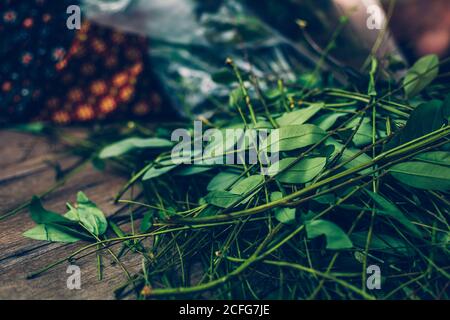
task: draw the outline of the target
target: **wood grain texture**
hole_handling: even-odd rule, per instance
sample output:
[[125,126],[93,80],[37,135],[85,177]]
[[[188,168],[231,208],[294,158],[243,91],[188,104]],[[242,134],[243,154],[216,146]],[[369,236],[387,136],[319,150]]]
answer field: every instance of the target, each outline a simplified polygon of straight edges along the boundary
[[[27,280],[26,275],[68,255],[87,243],[79,243],[67,245],[33,240],[23,237],[22,233],[34,225],[26,209],[0,221],[0,299],[113,299],[113,289],[126,280],[126,275],[118,264],[114,264],[108,252],[102,252],[103,270],[103,280],[98,281],[96,255],[91,255],[76,261],[82,272],[80,290],[68,290],[66,283],[68,275],[66,272],[68,263],[64,263],[34,279]],[[29,200],[32,196],[47,191],[55,182],[55,171],[52,164],[57,163],[64,169],[69,168],[78,162],[78,158],[69,154],[62,145],[51,141],[44,137],[2,130],[0,134],[1,149],[0,154],[0,216]],[[121,207],[113,204],[113,198],[126,179],[110,172],[99,172],[89,164],[66,183],[46,197],[43,202],[45,207],[56,212],[65,212],[65,205],[68,201],[73,203],[77,192],[83,190],[108,216],[117,212]],[[141,262],[137,255],[126,255],[120,259],[131,273],[138,269]],[[113,250],[119,250],[119,246]]]

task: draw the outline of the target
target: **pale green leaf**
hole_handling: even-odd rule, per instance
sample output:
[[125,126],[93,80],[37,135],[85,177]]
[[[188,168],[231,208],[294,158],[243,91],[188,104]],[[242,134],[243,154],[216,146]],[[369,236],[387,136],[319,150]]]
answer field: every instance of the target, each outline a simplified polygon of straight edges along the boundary
[[103,159],[120,156],[129,152],[136,149],[158,149],[169,148],[173,146],[173,142],[165,139],[157,138],[142,138],[132,137],[117,142],[106,147],[102,149],[99,155],[99,159]]
[[407,185],[413,187],[420,189],[446,191],[450,190],[450,167],[446,166],[437,165],[425,162],[413,161],[415,162],[406,162],[397,164],[391,167],[389,171],[394,178]]
[[261,175],[252,175],[241,180],[234,185],[230,191],[230,192],[238,195],[242,195],[248,192],[256,190],[258,186],[262,185],[264,181],[264,177]]
[[298,149],[317,143],[326,135],[325,131],[314,125],[308,124],[304,124],[302,125],[292,125],[273,130],[269,137],[262,142],[260,148],[261,150],[278,151],[288,151]]
[[379,211],[379,214],[387,216],[396,220],[400,223],[406,228],[414,234],[419,237],[423,236],[422,235],[418,228],[410,221],[396,205],[388,200],[379,193],[375,193],[366,189],[365,190],[366,192],[372,199],[379,208],[385,211]]
[[144,181],[152,179],[160,176],[176,168],[178,166],[176,165],[168,165],[170,166],[166,166],[158,168],[157,168],[153,166],[145,173],[142,179]]
[[38,224],[33,228],[23,233],[23,236],[36,240],[67,243],[71,243],[79,241],[81,239],[75,236],[69,234],[54,227],[42,224]]
[[292,125],[300,125],[305,123],[311,118],[319,111],[323,108],[324,103],[316,103],[304,108],[300,109],[289,112],[284,113],[283,115],[276,119],[277,124],[281,127]]
[[208,192],[209,191],[220,190],[225,190],[229,187],[236,181],[238,180],[240,176],[239,174],[227,171],[223,171],[216,175],[209,183],[207,187]]
[[223,208],[227,208],[236,203],[238,203],[243,200],[243,197],[240,195],[225,191],[220,190],[216,190],[211,192],[205,197],[206,202],[215,206]]
[[[338,162],[341,163],[345,163],[344,168],[348,169],[361,166],[371,162],[372,158],[365,153],[356,155],[361,151],[355,148],[345,148]],[[344,145],[336,141],[335,139],[329,138],[326,143],[333,145],[335,148],[334,152],[331,157],[331,159],[335,158],[341,152],[344,147]],[[369,168],[358,172],[358,174],[367,174],[372,170]]]
[[345,116],[346,114],[347,113],[334,112],[332,113],[328,113],[320,116],[313,120],[312,123],[324,130],[327,130],[333,127],[333,126],[339,118]]
[[215,168],[212,166],[192,165],[184,167],[183,167],[176,171],[174,174],[178,176],[190,176],[200,174],[211,170]]
[[96,205],[96,204],[89,200],[85,194],[80,191],[77,195],[77,204],[76,208],[70,207],[69,205],[70,210],[66,217],[70,218],[77,217],[77,220],[88,230],[95,235],[98,236],[102,235],[106,231],[108,224],[104,214]]
[[[384,253],[395,253],[400,254],[404,256],[413,256],[415,253],[413,249],[404,241],[398,238],[389,235],[383,234],[378,234],[376,233],[372,235],[370,246],[370,250],[375,250],[380,251]],[[355,232],[350,235],[350,237],[355,246],[361,249],[365,249],[367,240],[368,233],[365,231],[360,232]]]
[[290,168],[286,170],[285,169],[294,162],[297,158],[285,158],[274,164],[269,167],[268,172],[269,176],[274,176],[279,172],[284,171],[276,176],[276,180],[285,183],[299,184],[308,182],[315,178],[322,170],[326,164],[326,157],[317,157],[315,158],[306,158],[299,161],[294,165]]
[[428,55],[421,58],[409,69],[405,77],[403,82],[405,93],[407,98],[410,98],[416,95],[430,84],[437,76],[439,72],[439,59],[436,55],[432,54],[433,55]]
[[432,151],[434,152],[430,152],[422,153],[414,157],[414,160],[420,160],[420,161],[438,165],[449,166],[450,166],[450,152],[446,151]]
[[314,239],[320,236],[325,236],[326,240],[326,248],[332,250],[349,249],[353,247],[353,245],[350,239],[346,233],[338,226],[330,221],[322,220],[311,220],[305,222],[306,232],[309,239]]
[[[295,208],[290,208],[278,207],[274,209],[274,214],[276,219],[280,222],[286,224],[291,224],[295,222],[295,218],[296,210]],[[283,196],[281,192],[272,192],[270,196],[271,201],[275,201],[281,199]]]

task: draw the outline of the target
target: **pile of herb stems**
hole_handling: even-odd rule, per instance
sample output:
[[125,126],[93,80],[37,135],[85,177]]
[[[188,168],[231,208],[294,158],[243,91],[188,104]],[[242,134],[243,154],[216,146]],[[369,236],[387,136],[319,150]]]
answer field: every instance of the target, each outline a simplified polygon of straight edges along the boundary
[[[365,269],[351,272],[334,271],[336,264],[345,252],[334,252],[320,270],[312,265],[311,255],[316,253],[308,247],[308,241],[304,238],[304,224],[294,228],[274,221],[271,209],[282,206],[297,207],[321,195],[347,187],[352,187],[350,192],[317,214],[316,219],[334,211],[339,214],[338,208],[354,195],[383,177],[385,168],[410,158],[419,153],[433,149],[448,142],[450,127],[446,126],[441,129],[375,156],[371,162],[349,169],[338,171],[347,163],[361,154],[384,145],[391,137],[378,140],[362,149],[359,153],[323,173],[314,183],[293,192],[279,200],[203,218],[194,216],[205,206],[191,207],[188,201],[180,206],[186,209],[184,213],[155,223],[152,231],[140,234],[121,234],[83,247],[67,257],[29,276],[34,277],[62,262],[75,260],[119,244],[123,247],[122,252],[127,251],[142,255],[143,261],[142,272],[132,277],[115,291],[118,296],[129,293],[128,289],[134,290],[139,298],[160,297],[173,297],[252,298],[256,299],[265,298],[354,298],[375,299],[373,293],[366,290],[365,282],[366,276]],[[338,127],[330,131],[324,140],[340,130],[353,119],[363,116],[377,106],[389,112],[397,109],[396,116],[407,118],[409,106],[391,102],[383,98],[375,99],[363,94],[349,92],[338,89],[326,89],[307,93],[316,99],[334,96],[366,104]],[[430,266],[422,272],[398,274],[390,276],[400,284],[377,298],[398,298],[403,288],[428,278],[436,272],[448,280],[447,268],[440,268],[420,250],[410,243]],[[160,191],[167,187],[164,181],[152,182],[151,188],[146,187],[147,199],[151,202],[164,197]],[[367,213],[361,212],[355,218],[348,232],[350,234],[361,221],[367,220]],[[141,207],[162,208],[157,205],[148,205],[135,201],[128,201],[128,205],[140,204],[137,213]],[[299,154],[298,159],[309,153],[323,140]],[[434,192],[429,195],[449,205],[446,199]],[[363,253],[364,267],[370,254],[367,247]],[[354,174],[366,169],[371,169],[370,173],[355,176]],[[260,281],[264,281],[263,291],[254,288]],[[317,191],[331,183],[332,187],[322,192]],[[371,230],[375,220],[373,216],[369,219]],[[303,263],[299,263],[295,255],[302,257]],[[193,267],[198,270],[191,275],[189,270]],[[139,181],[135,175],[130,181]],[[268,178],[265,183],[269,183],[274,179]],[[202,269],[203,274],[194,274]],[[152,289],[140,291],[143,287]],[[155,277],[161,279],[159,284]]]

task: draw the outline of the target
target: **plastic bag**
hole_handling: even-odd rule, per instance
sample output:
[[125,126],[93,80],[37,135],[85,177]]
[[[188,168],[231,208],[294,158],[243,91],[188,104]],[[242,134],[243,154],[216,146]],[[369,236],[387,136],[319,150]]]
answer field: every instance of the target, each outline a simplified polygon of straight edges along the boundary
[[[222,102],[228,99],[230,83],[224,80],[226,74],[225,61],[227,57],[232,57],[237,66],[244,72],[249,72],[263,79],[284,79],[291,80],[307,66],[314,66],[315,55],[304,47],[287,38],[264,21],[241,1],[231,0],[200,1],[190,0],[134,0],[123,11],[100,10],[91,6],[91,10],[87,10],[90,19],[112,27],[147,35],[150,39],[149,53],[154,71],[165,88],[166,93],[178,111],[183,115],[188,116],[201,114],[207,115]],[[264,81],[260,84],[264,86]]]
[[[226,0],[119,0],[129,2],[128,6],[118,9],[88,10],[90,18],[113,27],[146,35],[150,38],[151,47],[149,53],[155,70],[174,106],[184,115],[193,115],[204,114],[222,105],[230,92],[229,84],[223,83],[225,59],[231,56],[242,71],[255,75],[262,80],[260,84],[264,87],[264,81],[272,78],[298,81],[308,68],[313,69],[336,30],[342,22],[341,15],[350,15],[350,21],[342,29],[336,40],[335,50],[326,54],[326,59],[320,63],[323,70],[330,70],[339,82],[344,83],[349,79],[354,83],[365,83],[365,79],[355,69],[365,64],[381,30],[366,30],[365,15],[367,9],[364,1],[355,0],[351,2],[361,6],[354,16],[354,10],[344,6],[345,1],[335,0],[288,0],[282,1]],[[383,42],[379,43],[379,52],[384,58],[388,57],[387,52],[396,52],[395,45],[386,32]],[[307,37],[296,23],[296,19],[307,19]],[[94,3],[102,0],[86,0]]]

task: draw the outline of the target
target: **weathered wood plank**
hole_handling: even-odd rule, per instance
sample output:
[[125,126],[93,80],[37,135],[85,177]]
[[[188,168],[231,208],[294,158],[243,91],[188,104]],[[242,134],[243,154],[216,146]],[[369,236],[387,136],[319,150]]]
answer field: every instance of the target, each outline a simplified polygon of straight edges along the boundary
[[[66,285],[68,264],[65,263],[34,279],[27,280],[26,275],[66,256],[87,243],[64,245],[31,240],[23,237],[22,233],[34,225],[28,215],[26,209],[0,222],[0,299],[113,299],[113,289],[127,279],[124,272],[117,264],[111,265],[112,259],[106,252],[102,253],[104,266],[104,280],[98,281],[95,255],[91,255],[76,262],[82,273],[82,290],[69,290]],[[14,132],[0,131],[0,139],[2,146],[0,153],[0,215],[29,200],[31,196],[48,190],[55,182],[55,173],[49,162],[58,162],[64,170],[79,161],[76,157],[66,154],[62,145],[53,143],[45,138]],[[46,198],[44,204],[48,209],[64,213],[66,201],[74,202],[77,191],[82,190],[109,215],[121,209],[111,200],[124,182],[125,178],[106,172],[99,172],[89,165],[65,184]],[[131,271],[138,270],[141,260],[136,256],[128,255],[120,260]]]

